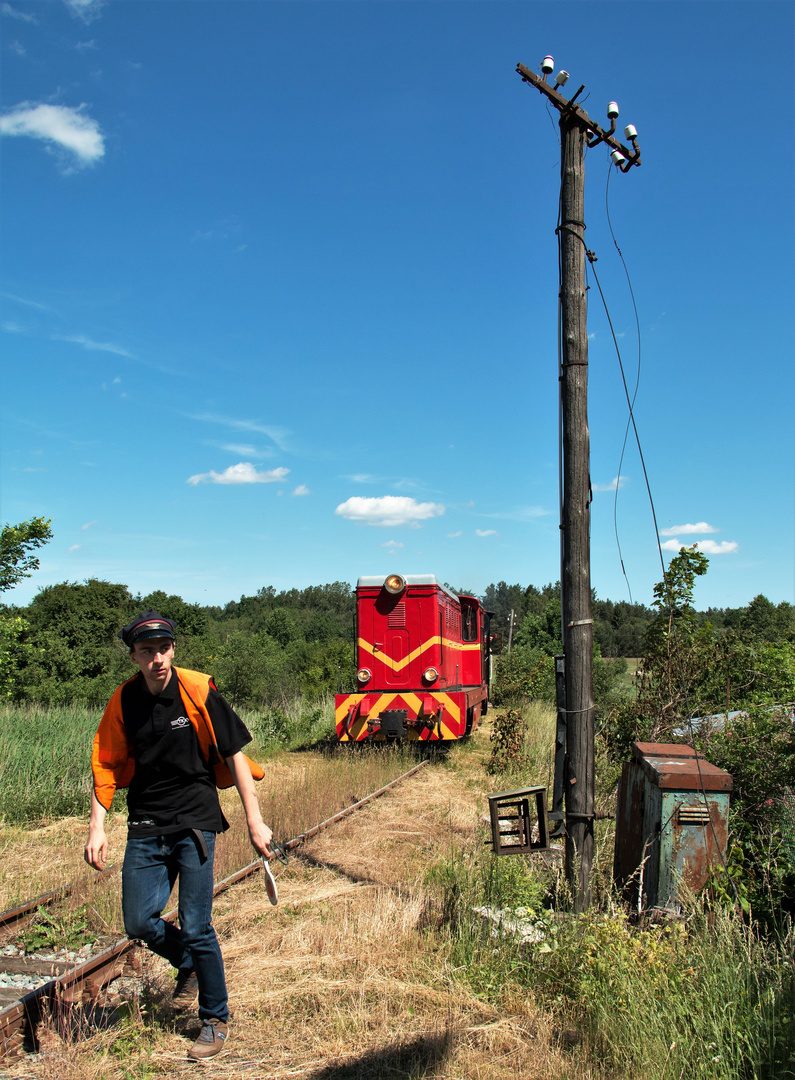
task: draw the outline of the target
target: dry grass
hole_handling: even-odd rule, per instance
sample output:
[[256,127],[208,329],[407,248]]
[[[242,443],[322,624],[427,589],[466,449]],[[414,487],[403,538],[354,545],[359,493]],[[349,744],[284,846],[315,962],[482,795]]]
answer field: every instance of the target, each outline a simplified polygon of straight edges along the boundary
[[[134,1004],[131,1018],[82,1042],[65,1043],[51,1030],[43,1032],[41,1056],[7,1066],[0,1076],[49,1080],[118,1080],[195,1075],[198,1067],[207,1078],[257,1077],[266,1080],[414,1080],[554,1080],[591,1075],[558,1047],[549,1016],[538,1015],[531,1000],[507,993],[499,1009],[478,999],[452,971],[445,930],[433,926],[432,907],[423,882],[429,864],[473,843],[490,782],[481,768],[489,753],[487,728],[466,747],[455,749],[449,765],[430,765],[394,791],[309,843],[287,868],[277,868],[280,902],[276,909],[268,903],[259,875],[217,898],[214,919],[225,957],[233,1018],[229,1047],[220,1058],[200,1066],[186,1061],[187,1039],[197,1031],[196,1021],[172,1018],[166,1003],[171,984],[167,965],[154,956],[146,960],[145,991]],[[322,765],[301,757],[302,778],[293,790],[319,787]],[[273,764],[272,788],[283,801],[291,770],[281,762]],[[359,794],[336,774],[333,782],[344,802]],[[281,836],[295,827],[285,821]]]
[[[119,873],[93,888],[95,873],[87,867],[82,857],[87,833],[87,819],[71,816],[40,827],[0,825],[0,910],[6,910],[39,895],[76,883],[77,889],[66,907],[89,903],[92,928],[95,932],[123,935]],[[266,775],[257,788],[263,815],[278,839],[288,840],[389,782],[417,762],[400,755],[387,753],[323,756],[316,753],[298,753],[267,763]],[[216,881],[223,878],[255,859],[235,788],[221,792],[222,806],[232,828],[219,837],[216,850]],[[109,865],[121,866],[126,838],[126,811],[110,813],[105,821],[109,845]],[[169,906],[177,903],[175,894]]]
[[[16,826],[0,826],[0,910],[7,910],[37,895],[52,891],[88,875],[88,870],[83,860],[83,853],[87,832],[87,820],[80,818],[65,818],[44,827],[32,828]],[[126,825],[120,814],[109,820],[108,829],[112,853],[120,859],[124,848]]]

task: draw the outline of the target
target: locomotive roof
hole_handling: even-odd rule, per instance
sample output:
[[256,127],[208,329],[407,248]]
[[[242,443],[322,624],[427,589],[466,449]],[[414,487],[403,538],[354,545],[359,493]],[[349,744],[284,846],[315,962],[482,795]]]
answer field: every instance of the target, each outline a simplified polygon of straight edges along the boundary
[[[435,586],[445,593],[458,603],[459,597],[438,581],[435,575],[429,574],[404,574],[403,577],[407,585],[414,585]],[[376,576],[363,576],[358,579],[357,584],[357,588],[362,587],[370,587],[381,588],[384,584],[390,575]]]

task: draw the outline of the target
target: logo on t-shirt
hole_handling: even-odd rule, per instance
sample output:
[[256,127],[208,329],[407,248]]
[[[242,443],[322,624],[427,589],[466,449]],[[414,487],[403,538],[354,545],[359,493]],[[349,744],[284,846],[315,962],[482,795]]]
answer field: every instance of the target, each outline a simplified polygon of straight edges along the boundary
[[171,720],[171,726],[172,730],[179,730],[190,726],[190,721],[186,716],[181,716]]

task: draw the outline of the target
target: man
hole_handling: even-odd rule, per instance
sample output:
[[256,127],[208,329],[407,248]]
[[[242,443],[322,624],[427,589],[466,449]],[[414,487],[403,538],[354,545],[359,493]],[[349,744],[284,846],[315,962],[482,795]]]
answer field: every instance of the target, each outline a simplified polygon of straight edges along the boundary
[[[222,954],[211,920],[215,836],[229,828],[220,807],[216,786],[236,786],[243,805],[251,842],[258,853],[270,859],[272,833],[262,820],[253,783],[264,774],[241,750],[252,738],[242,721],[216,689],[209,675],[173,667],[176,623],[148,610],[118,632],[140,672],[117,689],[105,710],[93,743],[92,766],[94,785],[85,860],[96,869],[103,870],[109,853],[104,821],[116,788],[128,787],[128,834],[122,872],[122,900],[125,929],[130,938],[139,938],[178,970],[174,1000],[176,1007],[190,1006],[197,997],[202,1032],[187,1053],[193,1059],[211,1058],[222,1049],[228,1036],[229,1009]],[[179,881],[179,928],[160,917],[177,877]]]

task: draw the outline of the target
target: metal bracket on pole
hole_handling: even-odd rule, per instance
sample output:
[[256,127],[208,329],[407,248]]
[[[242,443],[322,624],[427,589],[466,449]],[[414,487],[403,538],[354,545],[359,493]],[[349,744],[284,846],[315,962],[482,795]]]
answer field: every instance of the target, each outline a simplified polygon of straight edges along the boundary
[[583,87],[579,88],[571,99],[567,99],[546,81],[545,77],[539,76],[520,62],[515,69],[523,81],[531,84],[548,97],[561,113],[566,113],[576,119],[585,129],[588,134],[587,145],[593,147],[603,142],[614,150],[618,150],[625,160],[619,166],[622,172],[627,172],[634,165],[641,166],[641,157],[636,137],[629,137],[633,147],[630,149],[614,137],[615,119],[612,120],[610,129],[606,131],[593,121],[581,107],[575,104],[575,100],[582,91]]

